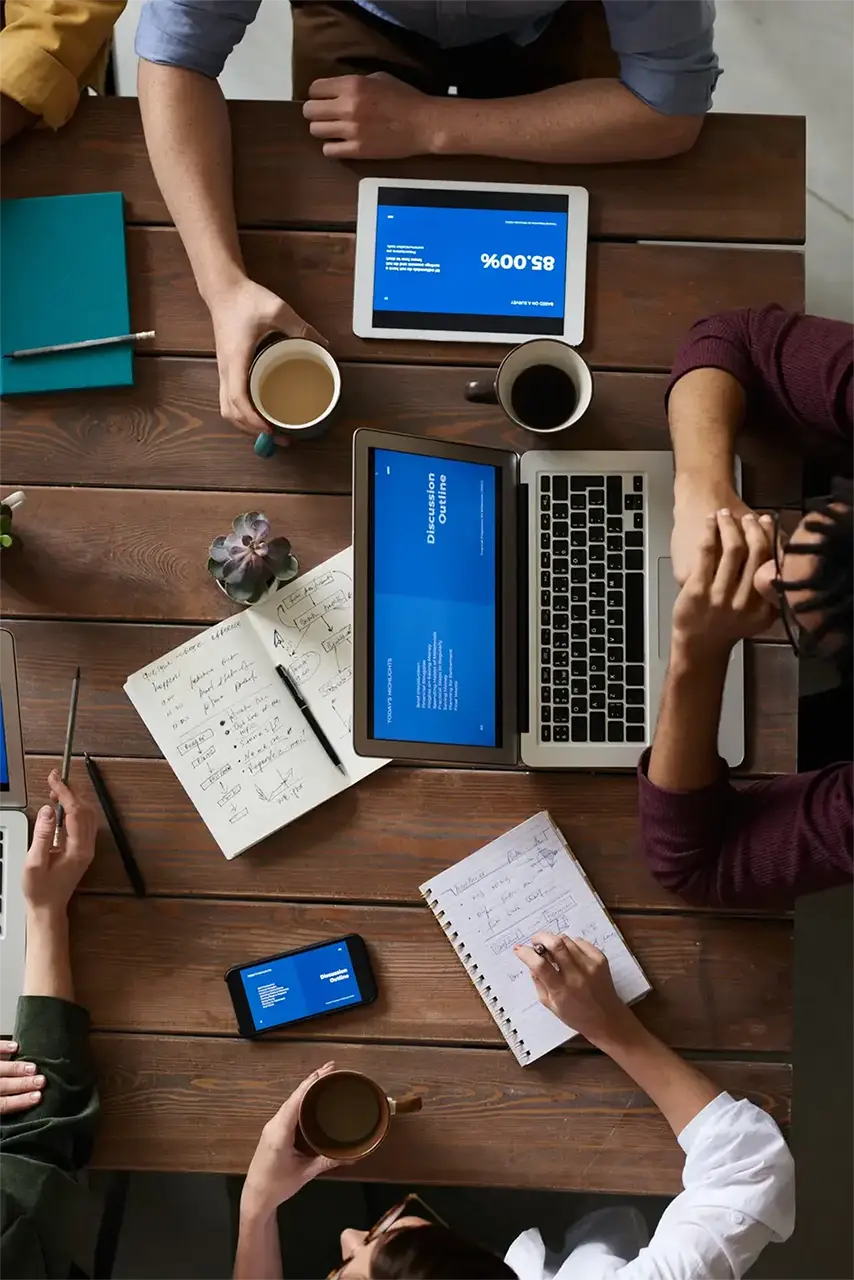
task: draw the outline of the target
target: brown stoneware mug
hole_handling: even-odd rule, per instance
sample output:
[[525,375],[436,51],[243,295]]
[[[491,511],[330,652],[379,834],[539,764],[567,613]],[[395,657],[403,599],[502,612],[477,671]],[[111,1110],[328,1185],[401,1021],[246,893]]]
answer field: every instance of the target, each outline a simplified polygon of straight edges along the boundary
[[380,1086],[368,1076],[356,1071],[336,1070],[320,1077],[307,1090],[300,1104],[295,1140],[297,1149],[308,1155],[321,1155],[340,1162],[359,1160],[377,1149],[387,1136],[394,1116],[421,1111],[422,1099],[419,1095],[410,1095],[398,1100],[388,1097]]

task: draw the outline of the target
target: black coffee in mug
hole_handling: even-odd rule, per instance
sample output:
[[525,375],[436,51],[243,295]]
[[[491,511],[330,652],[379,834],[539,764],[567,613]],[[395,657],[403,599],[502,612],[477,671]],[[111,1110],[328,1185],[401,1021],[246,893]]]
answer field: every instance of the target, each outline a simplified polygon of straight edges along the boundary
[[510,397],[513,413],[522,424],[539,431],[553,429],[568,421],[576,408],[578,397],[573,380],[565,370],[554,365],[542,363],[532,365],[520,372],[513,384]]

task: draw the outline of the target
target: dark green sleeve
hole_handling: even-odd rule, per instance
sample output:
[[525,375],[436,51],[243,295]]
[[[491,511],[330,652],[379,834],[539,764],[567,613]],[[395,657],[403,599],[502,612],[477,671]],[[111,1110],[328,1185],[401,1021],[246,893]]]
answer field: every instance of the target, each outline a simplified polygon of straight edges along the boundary
[[5,1117],[0,1125],[0,1164],[2,1168],[1,1215],[3,1274],[17,1277],[67,1275],[69,1260],[78,1261],[87,1218],[86,1197],[75,1177],[90,1159],[98,1111],[97,1083],[88,1044],[89,1015],[82,1007],[51,997],[22,997],[18,1003],[15,1037],[19,1045],[19,1057],[32,1061],[47,1080],[41,1102],[30,1110]]

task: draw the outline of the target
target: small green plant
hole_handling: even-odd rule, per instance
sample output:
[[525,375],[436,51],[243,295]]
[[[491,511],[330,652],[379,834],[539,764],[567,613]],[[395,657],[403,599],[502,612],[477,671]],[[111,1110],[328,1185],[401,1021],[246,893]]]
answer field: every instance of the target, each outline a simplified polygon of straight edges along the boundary
[[209,548],[208,571],[228,597],[239,604],[253,604],[260,600],[269,590],[294,578],[299,572],[298,559],[292,554],[289,539],[282,537],[270,538],[270,525],[263,513],[251,512],[237,516],[233,522],[233,532],[215,538]]
[[20,541],[12,531],[13,514],[16,508],[23,504],[26,495],[21,491],[15,491],[0,503],[0,549],[7,550]]

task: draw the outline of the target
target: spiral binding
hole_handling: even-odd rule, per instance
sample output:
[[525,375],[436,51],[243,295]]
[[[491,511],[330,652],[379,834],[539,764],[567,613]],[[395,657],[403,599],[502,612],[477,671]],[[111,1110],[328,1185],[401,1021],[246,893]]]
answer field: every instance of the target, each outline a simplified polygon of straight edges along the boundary
[[498,997],[491,994],[491,987],[487,983],[477,964],[472,961],[470,952],[466,951],[464,942],[459,939],[459,934],[445,911],[440,908],[439,900],[431,896],[429,889],[421,894],[456,952],[469,977],[509,1046],[519,1061],[524,1064],[532,1055],[525,1047],[525,1043],[506,1014],[504,1007],[499,1004]]

